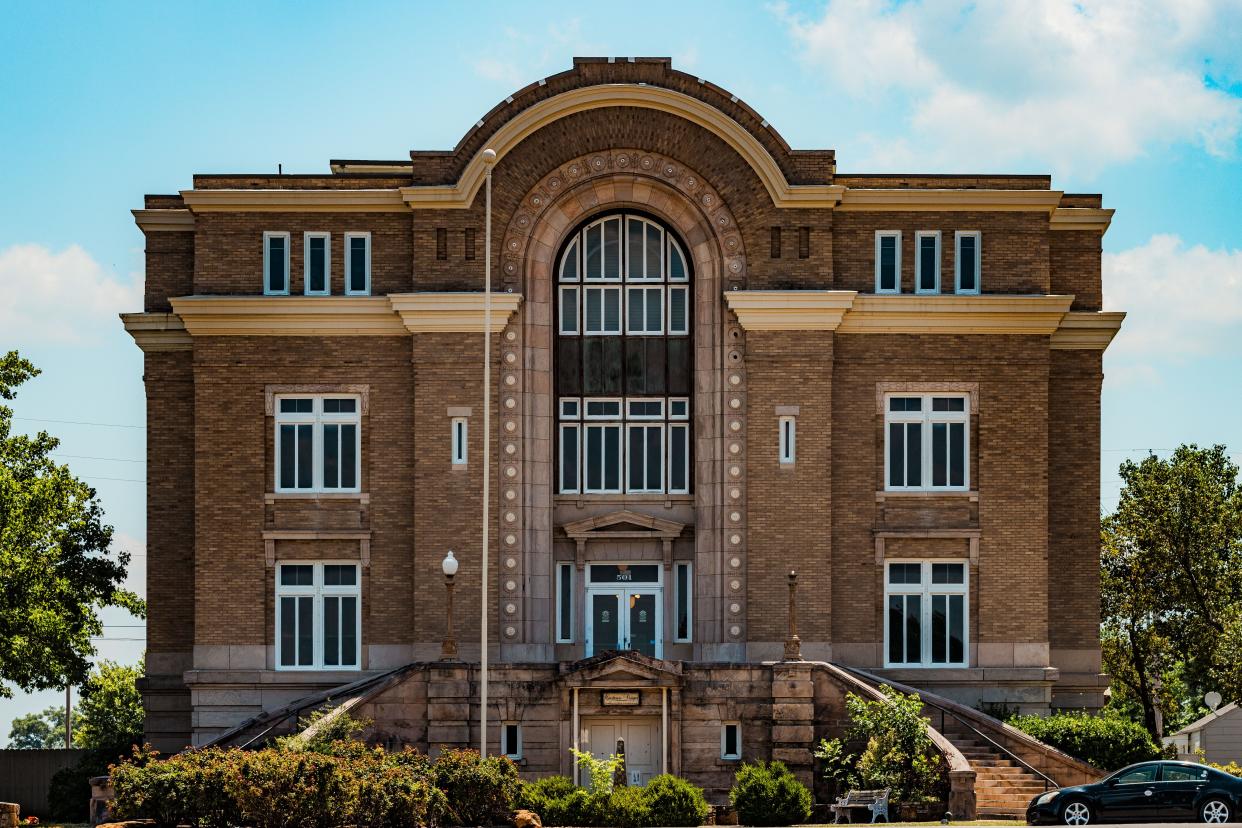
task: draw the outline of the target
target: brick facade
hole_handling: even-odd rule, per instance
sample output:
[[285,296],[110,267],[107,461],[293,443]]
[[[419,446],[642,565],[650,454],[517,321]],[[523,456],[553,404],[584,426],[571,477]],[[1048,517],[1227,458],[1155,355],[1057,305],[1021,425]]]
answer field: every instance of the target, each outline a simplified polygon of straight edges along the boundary
[[[442,557],[451,548],[459,560],[454,631],[464,660],[479,659],[483,404],[479,329],[422,330],[387,309],[394,329],[330,328],[289,299],[262,296],[263,231],[290,232],[290,297],[302,294],[303,232],[331,232],[331,294],[315,307],[333,308],[343,292],[344,233],[370,232],[373,298],[480,292],[485,267],[483,190],[452,205],[402,201],[421,188],[457,186],[478,152],[512,120],[576,89],[642,83],[706,103],[744,132],[788,185],[839,193],[840,205],[777,206],[768,169],[737,150],[734,132],[660,109],[613,103],[551,119],[510,148],[494,167],[491,265],[495,290],[522,295],[517,312],[493,332],[490,551],[487,615],[494,659],[514,670],[550,671],[584,657],[584,561],[653,562],[664,566],[664,659],[725,667],[711,681],[767,684],[758,703],[772,707],[774,678],[751,673],[783,653],[788,570],[799,571],[800,633],[805,657],[884,672],[885,559],[968,561],[969,651],[967,666],[893,669],[888,675],[972,703],[1005,703],[1033,710],[1100,704],[1098,593],[1099,406],[1102,344],[1059,346],[1058,321],[1036,323],[1020,302],[971,328],[969,320],[931,334],[901,320],[873,334],[836,331],[833,324],[754,325],[728,309],[728,293],[769,291],[779,304],[822,290],[843,298],[874,293],[876,230],[902,231],[901,294],[914,293],[915,231],[941,231],[941,293],[953,294],[954,231],[981,232],[981,293],[961,303],[1072,294],[1074,312],[1100,309],[1099,227],[1061,231],[1050,221],[1053,210],[1101,211],[1095,196],[1055,196],[1046,177],[868,176],[838,174],[832,151],[795,152],[743,102],[658,60],[584,61],[492,110],[451,152],[413,152],[407,162],[334,162],[332,176],[198,176],[185,196],[149,196],[138,221],[147,231],[146,314],[126,320],[145,349],[149,434],[148,730],[163,749],[205,740],[252,714],[359,674],[276,669],[276,563],[355,559],[361,566],[361,669],[370,673],[438,658],[445,629]],[[615,210],[638,210],[662,222],[685,248],[693,272],[693,487],[690,495],[557,495],[552,261],[579,222]],[[277,495],[275,429],[266,401],[276,386],[365,389],[360,495]],[[885,387],[970,389],[969,480],[965,492],[885,492],[883,393]],[[247,297],[257,322],[210,330],[170,314],[178,297]],[[628,513],[682,527],[668,546],[619,519],[630,535],[569,538],[566,525]],[[673,562],[693,563],[693,641],[671,640]],[[574,642],[556,641],[555,564],[576,565]],[[721,718],[717,714],[681,730],[686,763],[708,762]],[[563,709],[532,714],[531,745],[559,746]],[[778,463],[777,422],[782,414],[797,419],[797,460]],[[929,193],[928,198],[879,208],[851,205],[851,193]],[[467,463],[451,464],[449,429],[455,415],[468,420]],[[246,195],[272,199],[289,190],[319,204],[247,207]],[[744,741],[767,755],[781,741],[751,723]],[[173,332],[156,344],[136,331],[147,319]],[[1018,207],[963,201],[975,192],[1017,199]],[[348,190],[376,200],[359,208],[332,198]],[[207,193],[237,199],[236,206],[204,206]],[[738,718],[764,718],[746,706],[739,688]],[[154,226],[174,214],[181,225]]]

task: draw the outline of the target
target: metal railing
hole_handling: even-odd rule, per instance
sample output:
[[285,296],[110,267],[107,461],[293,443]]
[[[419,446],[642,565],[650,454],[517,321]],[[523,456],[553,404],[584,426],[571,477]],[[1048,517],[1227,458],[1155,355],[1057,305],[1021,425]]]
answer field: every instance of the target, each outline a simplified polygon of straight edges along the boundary
[[1060,787],[1055,780],[1023,759],[1013,751],[990,737],[953,711],[940,705],[921,697],[924,704],[939,711],[941,715],[941,724],[940,731],[944,734],[944,716],[947,714],[982,740],[1025,769],[1039,777],[1044,782],[1044,790]]

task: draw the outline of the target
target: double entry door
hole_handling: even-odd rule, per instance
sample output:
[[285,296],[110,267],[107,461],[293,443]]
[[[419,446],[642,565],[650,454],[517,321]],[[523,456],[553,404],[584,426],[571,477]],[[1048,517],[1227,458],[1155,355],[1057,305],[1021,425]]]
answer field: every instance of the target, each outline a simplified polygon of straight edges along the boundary
[[590,564],[587,588],[586,650],[588,656],[609,650],[632,650],[657,658],[662,658],[663,628],[663,596],[659,565],[606,565]]

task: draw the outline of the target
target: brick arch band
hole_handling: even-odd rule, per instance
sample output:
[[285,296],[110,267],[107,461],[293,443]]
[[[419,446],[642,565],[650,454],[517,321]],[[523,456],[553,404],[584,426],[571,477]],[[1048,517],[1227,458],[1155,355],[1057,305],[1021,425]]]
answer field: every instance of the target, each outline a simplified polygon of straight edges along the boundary
[[722,291],[745,287],[747,266],[742,235],[728,206],[702,176],[680,161],[642,150],[616,149],[572,159],[546,174],[523,198],[501,237],[500,276],[502,289],[522,292],[525,302],[501,334],[499,469],[500,483],[500,642],[510,660],[550,658],[552,651],[552,617],[530,611],[536,600],[552,606],[554,568],[552,515],[556,476],[554,452],[554,259],[564,239],[584,219],[610,210],[641,209],[666,223],[685,240],[694,271],[694,484],[696,602],[695,658],[744,658],[746,627],[745,401],[746,382],[744,333],[722,301]]

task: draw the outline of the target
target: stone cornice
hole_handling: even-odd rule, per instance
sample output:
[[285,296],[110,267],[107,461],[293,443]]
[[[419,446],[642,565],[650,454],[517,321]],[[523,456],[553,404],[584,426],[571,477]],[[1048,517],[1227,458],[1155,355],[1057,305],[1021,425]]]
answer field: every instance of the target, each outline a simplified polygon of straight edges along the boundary
[[857,292],[842,290],[748,290],[744,291],[727,291],[724,295],[728,307],[737,315],[739,322],[746,331],[806,330],[836,330],[841,323],[844,315],[856,299]]
[[1052,335],[1073,301],[1073,295],[970,295],[879,295],[863,294],[858,296],[838,330],[842,334],[898,333],[903,334],[995,334]]
[[137,225],[144,233],[157,232],[193,232],[195,228],[194,215],[187,209],[136,209],[131,211]]
[[181,191],[182,198],[193,213],[218,211],[239,212],[407,212],[408,208],[397,189],[322,189],[214,189]]
[[1106,349],[1116,335],[1126,315],[1125,312],[1070,312],[1065,315],[1056,332],[1052,335],[1050,347],[1055,350],[1073,350],[1077,349],[1102,350]]
[[126,330],[143,352],[179,351],[192,351],[192,340],[180,318],[174,313],[127,313],[119,315]]
[[[480,292],[425,292],[423,293],[393,294],[388,297],[392,308],[400,317],[405,329],[412,333],[482,333],[484,329],[484,294]],[[492,293],[492,332],[500,332],[518,308],[523,295],[515,293]]]
[[1026,211],[1050,213],[1055,210],[1063,194],[1059,191],[1047,190],[947,189],[887,189],[849,188],[844,191],[838,211]]
[[406,329],[389,304],[387,297],[347,297],[257,296],[188,296],[170,299],[173,309],[191,336],[388,336],[406,334]]
[[1058,207],[1053,212],[1050,219],[1050,230],[1065,230],[1094,231],[1103,234],[1109,227],[1115,210],[1096,208],[1078,208]]

